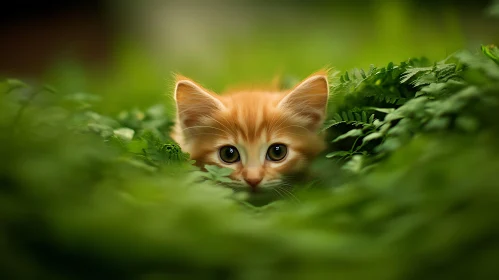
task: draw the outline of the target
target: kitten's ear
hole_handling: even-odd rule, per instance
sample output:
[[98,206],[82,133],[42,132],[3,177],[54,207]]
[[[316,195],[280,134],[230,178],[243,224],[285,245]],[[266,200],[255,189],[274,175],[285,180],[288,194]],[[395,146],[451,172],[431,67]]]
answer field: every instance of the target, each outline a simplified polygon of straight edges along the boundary
[[200,123],[204,117],[209,116],[216,112],[216,111],[225,109],[225,107],[221,101],[216,96],[192,81],[181,77],[177,79],[174,96],[177,107],[177,115],[180,122],[184,128],[194,126]]
[[317,74],[309,77],[296,86],[282,99],[278,105],[278,108],[289,110],[291,110],[293,114],[303,119],[305,125],[312,130],[315,130],[319,128],[324,120],[326,113],[327,102],[329,93],[329,88],[327,75],[323,74]]

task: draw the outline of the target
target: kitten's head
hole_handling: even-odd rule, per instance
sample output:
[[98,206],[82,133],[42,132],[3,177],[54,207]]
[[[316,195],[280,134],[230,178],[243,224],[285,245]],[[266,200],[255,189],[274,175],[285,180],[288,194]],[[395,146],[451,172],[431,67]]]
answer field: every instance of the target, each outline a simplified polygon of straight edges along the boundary
[[244,90],[222,95],[217,95],[205,89],[191,80],[178,76],[175,88],[175,97],[177,108],[177,123],[172,135],[184,151],[189,153],[199,167],[203,167],[206,163],[234,169],[230,177],[243,187],[253,190],[268,188],[280,183],[284,175],[301,171],[309,161],[324,149],[325,144],[318,131],[324,121],[329,88],[327,74],[313,74],[289,91]]

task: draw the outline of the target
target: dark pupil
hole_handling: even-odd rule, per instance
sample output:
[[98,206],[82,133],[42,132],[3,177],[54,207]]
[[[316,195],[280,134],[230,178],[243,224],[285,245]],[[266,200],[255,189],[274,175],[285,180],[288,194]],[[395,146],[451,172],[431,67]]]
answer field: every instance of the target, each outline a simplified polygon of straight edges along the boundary
[[225,154],[225,155],[227,159],[231,159],[234,155],[234,150],[231,148],[227,148]]
[[222,147],[221,154],[222,160],[227,161],[225,162],[231,163],[237,161],[239,156],[237,150],[233,147],[224,147],[223,149]]
[[286,146],[282,145],[274,145],[270,147],[268,154],[268,156],[271,160],[278,161],[284,158],[286,154]]
[[279,146],[275,146],[274,149],[274,156],[279,157],[280,157],[281,153],[282,155],[282,150]]

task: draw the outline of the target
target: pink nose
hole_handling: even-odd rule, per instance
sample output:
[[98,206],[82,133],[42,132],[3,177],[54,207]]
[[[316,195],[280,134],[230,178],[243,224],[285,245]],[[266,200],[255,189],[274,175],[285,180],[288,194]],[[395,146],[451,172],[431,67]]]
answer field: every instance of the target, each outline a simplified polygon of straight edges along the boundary
[[260,178],[245,178],[244,180],[253,188],[254,188],[263,180]]

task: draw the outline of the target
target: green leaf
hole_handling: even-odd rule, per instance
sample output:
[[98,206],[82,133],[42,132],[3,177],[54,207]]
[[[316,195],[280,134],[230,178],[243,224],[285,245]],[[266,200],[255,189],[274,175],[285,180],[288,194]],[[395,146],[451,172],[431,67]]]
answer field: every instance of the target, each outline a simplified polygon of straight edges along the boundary
[[212,174],[217,174],[218,169],[219,167],[215,165],[206,165],[204,166],[207,171]]
[[363,167],[364,159],[365,158],[361,155],[354,155],[342,168],[346,170],[356,174],[360,173]]
[[400,83],[405,83],[407,82],[417,75],[423,73],[430,71],[434,68],[432,67],[413,67],[408,69],[402,74],[401,78]]
[[[482,44],[481,49],[483,53],[497,64],[499,64],[499,49],[498,47],[494,45],[490,45],[484,46]],[[498,4],[497,6],[499,6]]]
[[234,181],[231,178],[227,177],[217,177],[216,180],[223,183],[230,183]]
[[227,176],[231,175],[234,171],[234,169],[228,168],[220,168],[218,171],[218,175],[223,176]]
[[396,110],[394,109],[396,108],[380,108],[373,107],[369,108],[369,109],[373,110],[387,114],[391,113]]
[[348,151],[336,151],[334,152],[328,153],[326,156],[326,158],[345,157],[344,156],[350,155],[350,152]]
[[130,141],[132,140],[135,133],[136,132],[132,129],[124,127],[116,129],[113,132],[115,136],[116,136],[121,139],[126,141]]
[[350,111],[348,111],[348,120],[351,121],[355,121],[355,119],[353,113]]
[[341,115],[343,120],[346,121],[350,120],[349,119],[347,114],[344,110]]
[[396,110],[386,115],[384,121],[387,122],[388,122],[404,118],[405,116],[402,110]]
[[383,133],[379,132],[376,132],[369,134],[363,138],[363,143],[374,140],[375,139],[381,138],[385,135]]
[[339,122],[343,121],[342,117],[337,113],[336,112],[333,116],[333,119],[338,122]]
[[89,123],[87,126],[89,130],[90,131],[99,134],[101,137],[106,138],[110,137],[110,136],[114,135],[113,128],[110,126],[102,124],[94,123]]
[[7,78],[6,83],[10,88],[28,88],[29,86],[24,82],[20,80],[16,79],[8,79]]
[[369,119],[369,123],[374,123],[374,121],[375,115],[373,114],[372,113]]
[[350,130],[346,133],[339,136],[334,139],[333,142],[337,142],[344,139],[351,137],[358,137],[363,135],[363,133],[362,129],[353,129],[351,130]]
[[221,167],[214,165],[205,165],[205,169],[210,173],[214,175],[218,178],[219,177],[223,177],[228,176],[234,172],[234,170],[230,168]]
[[367,77],[365,71],[362,69],[360,69],[360,73],[363,79],[367,79],[365,78]]
[[15,79],[9,79],[1,80],[0,78],[0,97],[2,98],[6,98],[2,95],[7,94],[13,92],[18,89],[26,89],[31,88],[27,84],[19,80]]
[[415,87],[419,87],[425,85],[429,85],[438,81],[438,79],[436,75],[436,73],[425,73],[419,77],[414,81],[411,84],[415,86]]
[[146,111],[146,115],[150,118],[155,119],[161,119],[165,117],[165,108],[162,104],[158,104],[148,108]]
[[361,122],[362,120],[362,118],[360,114],[356,112],[354,113],[355,119],[356,121]]

